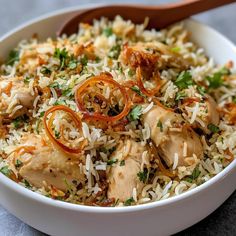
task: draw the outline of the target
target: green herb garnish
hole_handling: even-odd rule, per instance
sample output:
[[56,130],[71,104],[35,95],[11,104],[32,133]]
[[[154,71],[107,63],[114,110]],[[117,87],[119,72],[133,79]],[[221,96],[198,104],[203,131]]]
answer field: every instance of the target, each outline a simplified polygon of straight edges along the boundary
[[230,73],[230,72],[227,68],[223,67],[222,69],[215,73],[211,76],[207,76],[206,79],[209,83],[209,87],[207,88],[212,89],[216,89],[223,85],[223,81],[224,82],[222,77],[225,75],[229,75]]
[[27,84],[29,84],[30,80],[30,79],[27,75],[24,79],[24,83]]
[[17,50],[14,50],[10,51],[6,64],[9,65],[13,66],[15,62],[18,62],[19,60],[19,51]]
[[161,121],[159,120],[157,124],[157,127],[159,127],[161,132],[163,132],[163,125]]
[[139,96],[144,97],[146,96],[140,91],[139,87],[135,86],[132,86],[131,89],[132,91],[136,92]]
[[21,161],[18,159],[17,158],[15,165],[16,168],[18,168],[22,166],[23,165],[22,161]]
[[107,161],[107,165],[112,165],[118,162],[118,159],[111,159]]
[[117,45],[113,46],[110,50],[108,54],[108,57],[115,59],[118,59],[119,56],[121,51],[121,47],[118,43]]
[[108,27],[109,28],[105,28],[103,31],[103,34],[107,37],[111,36],[113,33],[113,32],[112,28]]
[[134,121],[139,119],[142,114],[142,107],[139,105],[138,105],[134,107],[130,112],[127,117],[128,117],[129,121]]
[[171,48],[172,53],[173,52],[176,53],[180,52],[181,48],[179,47],[175,47]]
[[61,136],[59,131],[55,130],[55,133],[54,131],[56,139],[59,139],[60,137]]
[[5,166],[1,168],[0,171],[0,172],[8,177],[10,177],[10,176],[12,172],[11,168],[10,170],[8,166]]
[[187,95],[186,95],[185,91],[181,91],[176,94],[175,101],[179,101],[184,99]]
[[42,74],[46,75],[50,75],[51,73],[51,71],[48,67],[44,66],[43,66],[40,71]]
[[120,166],[125,166],[125,160],[121,160],[120,162]]
[[182,72],[181,72],[177,78],[174,83],[177,87],[181,89],[185,89],[192,85],[194,85],[194,80],[193,82],[192,76],[189,71],[184,71]]
[[148,170],[145,168],[144,170],[139,172],[137,175],[139,178],[139,180],[143,182],[144,184],[147,180],[148,176]]
[[127,199],[124,203],[125,206],[130,206],[133,202],[134,204],[134,200],[132,196],[131,198]]
[[215,125],[211,123],[206,127],[213,133],[218,133],[220,129],[218,129],[220,128]]
[[184,179],[184,180],[191,183],[198,178],[201,173],[201,171],[200,171],[198,166],[196,166],[193,171],[192,173],[193,174],[185,178]]
[[129,69],[128,74],[131,78],[133,75],[135,75],[135,71],[131,69]]
[[60,65],[59,70],[65,69],[64,68],[66,64],[66,60],[68,59],[68,53],[64,47],[62,50],[58,48],[56,48],[54,53],[54,57],[59,59],[60,61]]

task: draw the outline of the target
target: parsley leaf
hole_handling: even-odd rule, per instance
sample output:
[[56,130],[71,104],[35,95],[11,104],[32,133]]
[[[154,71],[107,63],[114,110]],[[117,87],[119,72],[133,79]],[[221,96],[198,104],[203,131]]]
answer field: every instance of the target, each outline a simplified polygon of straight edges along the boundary
[[19,51],[17,50],[13,50],[11,51],[10,51],[6,64],[9,65],[13,66],[15,62],[19,61]]
[[163,125],[161,121],[159,120],[157,124],[157,127],[159,127],[161,132],[163,132]]
[[27,84],[29,84],[30,80],[30,79],[27,75],[24,79],[24,83]]
[[147,181],[148,175],[148,171],[146,168],[142,171],[138,172],[137,176],[140,178],[138,179],[144,183]]
[[214,133],[218,133],[220,129],[218,129],[220,128],[214,125],[215,124],[210,123],[207,127],[210,131]]
[[40,71],[42,74],[46,75],[50,75],[51,73],[51,71],[48,67],[44,66],[43,66]]
[[212,89],[216,89],[223,85],[223,81],[224,82],[222,78],[225,75],[229,75],[230,73],[230,72],[227,68],[223,67],[222,69],[215,73],[211,76],[207,76],[206,79],[209,83],[209,87],[207,88]]
[[172,53],[173,52],[176,53],[180,52],[181,48],[179,47],[175,47],[171,48]]
[[22,161],[18,160],[20,159],[17,159],[15,165],[16,169],[17,168],[21,167],[23,163],[22,162]]
[[55,130],[55,133],[54,131],[56,139],[59,139],[60,137],[61,136],[59,131]]
[[133,197],[132,197],[128,199],[124,202],[125,207],[126,206],[130,206],[134,201]]
[[125,160],[121,160],[120,162],[120,166],[124,166],[125,164]]
[[175,101],[183,100],[186,96],[186,95],[185,91],[181,91],[177,93],[175,99]]
[[103,31],[103,34],[107,37],[111,36],[113,33],[113,32],[112,28],[108,27],[109,28],[105,28]]
[[139,119],[142,114],[142,107],[139,105],[136,106],[132,109],[128,115],[129,122],[130,121],[134,121]]
[[110,50],[108,54],[108,57],[115,59],[118,59],[119,56],[121,51],[121,47],[118,43],[117,45],[113,46]]
[[196,179],[198,178],[201,173],[201,171],[200,171],[198,166],[196,166],[193,171],[192,173],[193,174],[185,178],[184,179],[184,180],[190,183],[191,183]]
[[12,171],[13,170],[10,170],[8,166],[5,166],[1,168],[0,171],[1,173],[9,177],[11,175]]
[[146,96],[140,91],[139,87],[135,86],[133,86],[132,88],[131,86],[131,90],[137,93],[139,96],[144,97]]
[[107,165],[112,165],[118,162],[118,159],[111,159],[107,161]]
[[59,70],[65,69],[64,68],[66,64],[66,60],[68,57],[68,53],[64,47],[62,50],[58,48],[56,48],[54,53],[54,57],[59,59],[60,61],[60,65]]
[[180,73],[174,83],[177,87],[181,89],[185,89],[189,87],[190,85],[194,85],[194,80],[193,82],[192,76],[189,71],[184,71]]
[[86,55],[84,55],[81,59],[80,61],[83,66],[86,66],[88,62],[88,59]]

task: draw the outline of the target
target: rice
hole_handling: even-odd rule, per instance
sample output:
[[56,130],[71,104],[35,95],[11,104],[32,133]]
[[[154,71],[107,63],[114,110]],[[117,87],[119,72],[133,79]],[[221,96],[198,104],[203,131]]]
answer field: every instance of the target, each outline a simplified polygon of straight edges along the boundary
[[[126,206],[158,201],[178,195],[195,188],[219,173],[234,160],[236,153],[235,99],[236,85],[236,77],[231,68],[233,63],[226,63],[224,67],[215,64],[214,60],[205,55],[205,49],[200,48],[189,39],[189,33],[182,22],[159,31],[146,29],[147,20],[142,24],[136,25],[117,16],[112,22],[104,18],[97,20],[91,25],[81,23],[77,34],[41,41],[35,38],[21,41],[16,48],[19,58],[15,58],[12,64],[7,63],[0,65],[0,101],[1,105],[0,160],[0,172],[9,169],[19,178],[19,184],[29,188],[25,183],[29,183],[32,191],[57,199],[72,203],[99,206]],[[23,175],[20,169],[26,164],[31,170],[32,175]],[[31,178],[34,174],[41,182],[41,187],[35,187]],[[56,184],[45,180],[44,174],[55,178],[61,185]],[[215,84],[214,78],[220,77],[224,83]],[[43,164],[33,167],[34,160]],[[209,98],[214,99],[211,105]],[[37,168],[42,175],[38,176]]]

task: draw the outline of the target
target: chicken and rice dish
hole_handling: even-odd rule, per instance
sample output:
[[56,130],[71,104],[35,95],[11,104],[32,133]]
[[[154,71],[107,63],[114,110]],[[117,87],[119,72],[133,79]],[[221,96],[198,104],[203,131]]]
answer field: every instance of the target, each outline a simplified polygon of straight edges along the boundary
[[36,34],[30,40],[23,40],[10,53],[8,59],[0,66],[0,172],[26,188],[51,198],[77,204],[96,206],[128,206],[157,201],[181,194],[202,184],[216,175],[232,162],[236,153],[236,76],[233,72],[233,62],[229,60],[223,65],[218,65],[204,53],[204,49],[200,48],[191,41],[191,33],[185,29],[184,24],[180,23],[159,31],[146,29],[147,20],[141,25],[136,25],[117,16],[113,22],[103,18],[92,25],[81,23],[77,34],[39,41]]

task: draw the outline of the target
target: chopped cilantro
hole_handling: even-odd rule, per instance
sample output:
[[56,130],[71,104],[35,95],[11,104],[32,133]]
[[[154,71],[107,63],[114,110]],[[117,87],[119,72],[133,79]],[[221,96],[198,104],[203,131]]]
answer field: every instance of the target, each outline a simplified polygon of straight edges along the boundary
[[129,122],[130,121],[134,121],[139,119],[142,114],[142,107],[139,105],[136,106],[132,109],[128,115]]
[[197,89],[199,93],[203,96],[204,96],[206,92],[206,88],[203,86],[197,86]]
[[65,69],[64,68],[66,64],[66,60],[68,57],[68,53],[64,47],[62,50],[58,48],[56,48],[54,53],[54,57],[59,59],[60,61],[60,65],[59,70]]
[[88,59],[86,55],[84,55],[80,60],[81,64],[84,66],[86,66],[88,62]]
[[10,170],[8,166],[5,166],[1,168],[0,171],[0,172],[8,177],[10,177],[10,176],[12,172],[11,168]]
[[112,165],[118,162],[118,159],[111,159],[107,161],[107,165]]
[[225,75],[229,75],[230,73],[230,72],[227,68],[223,67],[222,69],[215,73],[211,76],[207,76],[206,79],[209,83],[209,87],[207,88],[212,89],[216,89],[223,85],[223,81],[224,82],[222,78]]
[[180,52],[181,48],[179,47],[174,47],[170,49],[172,50],[171,51],[176,53]]
[[236,103],[236,97],[233,97],[232,99],[233,103]]
[[175,81],[176,82],[174,82],[177,87],[181,89],[185,89],[189,87],[190,85],[194,85],[194,80],[193,82],[192,76],[189,71],[184,71],[182,72],[181,72]]
[[69,69],[73,70],[74,69],[77,67],[77,61],[74,59],[73,59],[69,61],[68,65]]
[[193,171],[192,173],[193,174],[185,178],[184,179],[184,180],[191,183],[196,179],[198,178],[201,173],[201,171],[200,171],[198,166],[196,166]]
[[218,133],[220,129],[215,125],[211,123],[206,127],[210,130],[210,131],[214,133]]
[[133,202],[134,204],[134,200],[132,196],[131,198],[127,199],[124,203],[125,206],[130,206]]
[[137,176],[140,178],[138,179],[144,183],[147,181],[148,175],[148,170],[145,168],[144,170],[137,173]]
[[17,129],[18,128],[22,126],[24,126],[22,125],[26,122],[28,122],[29,118],[27,115],[23,115],[18,117],[14,119],[13,119],[12,123],[15,129],[16,128]]
[[23,163],[22,162],[22,161],[18,160],[20,159],[17,159],[15,165],[16,169],[17,168],[21,167]]
[[108,54],[109,57],[114,59],[118,59],[119,56],[121,51],[121,47],[118,43],[117,45],[113,46],[110,50]]
[[45,113],[45,111],[41,112],[40,113],[40,117],[43,117]]
[[113,33],[113,32],[112,28],[108,27],[103,30],[103,34],[107,37],[111,36]]
[[10,51],[6,64],[9,65],[13,66],[15,62],[19,61],[19,51],[17,50],[13,50],[11,51]]
[[159,127],[161,132],[163,132],[163,125],[161,121],[159,120],[157,124],[157,127]]
[[125,164],[125,160],[121,160],[120,162],[120,166],[124,166]]
[[97,63],[101,61],[101,59],[97,56],[96,55],[95,62]]
[[56,139],[59,139],[60,137],[61,136],[59,131],[55,130],[55,133],[54,131]]
[[129,69],[128,74],[131,78],[135,73],[135,71],[131,69]]
[[24,179],[23,182],[24,183],[26,188],[31,188],[32,187],[28,181]]
[[27,84],[29,84],[30,80],[30,79],[27,75],[24,79],[24,83]]
[[42,74],[46,75],[50,75],[51,73],[51,71],[48,67],[44,66],[43,66],[40,71]]
[[185,91],[181,91],[177,93],[175,99],[177,101],[183,100],[186,96],[186,95]]
[[146,96],[140,91],[139,87],[135,86],[133,86],[132,88],[131,86],[131,90],[137,93],[139,96],[144,97]]

